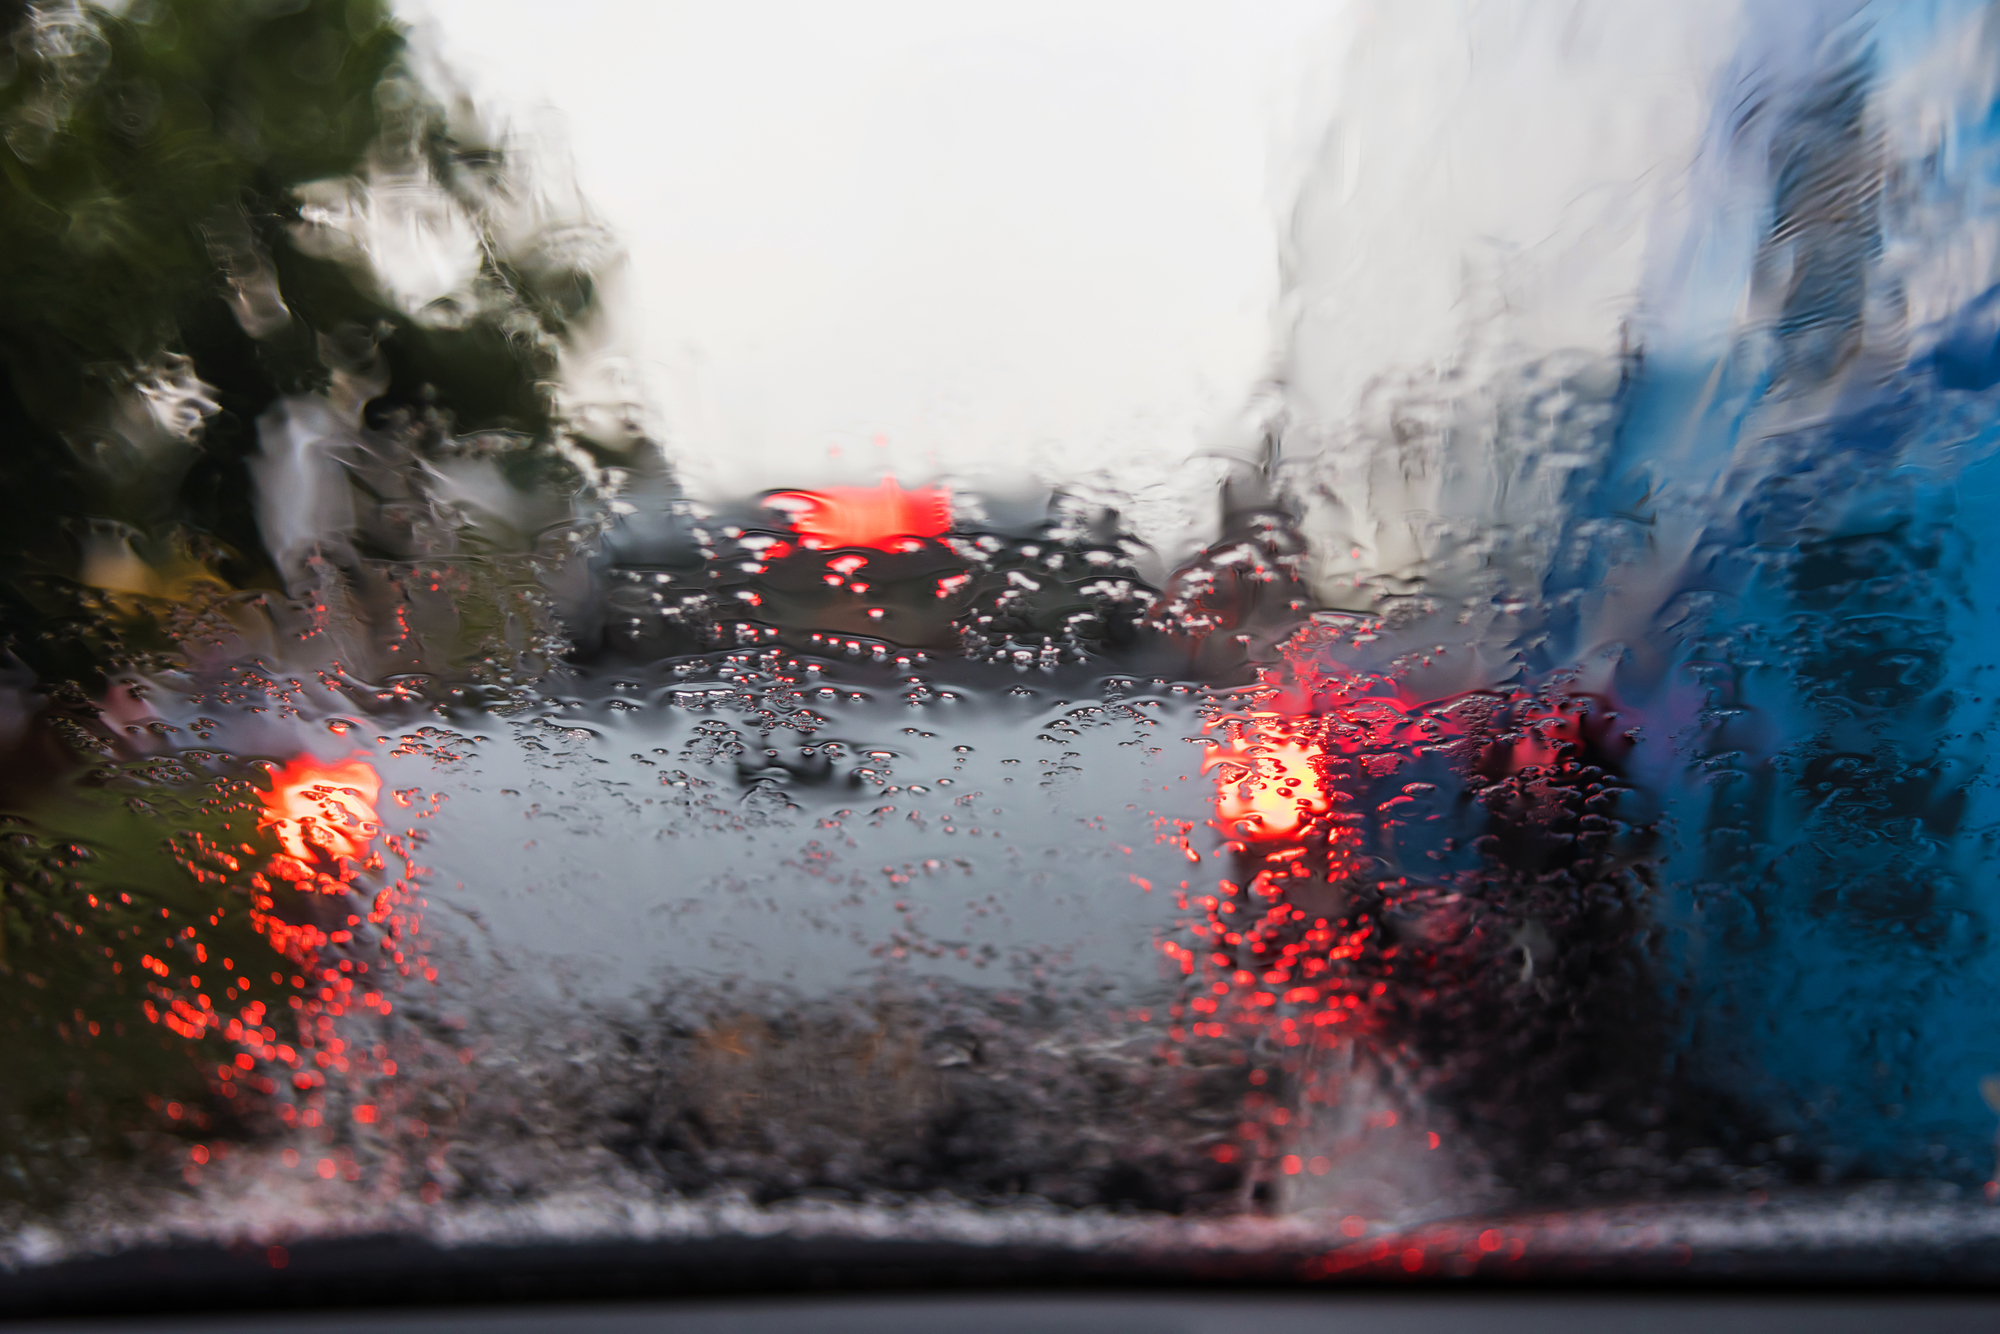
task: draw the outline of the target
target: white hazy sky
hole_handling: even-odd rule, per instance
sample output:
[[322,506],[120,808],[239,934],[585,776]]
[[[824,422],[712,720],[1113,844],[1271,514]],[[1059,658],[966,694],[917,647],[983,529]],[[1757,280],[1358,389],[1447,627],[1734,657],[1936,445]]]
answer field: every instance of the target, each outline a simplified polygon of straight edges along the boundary
[[1313,73],[1331,67],[1342,0],[842,0],[532,0],[405,0],[403,5],[478,97],[526,125],[552,118],[568,139],[582,191],[630,247],[637,346],[672,453],[698,489],[729,492],[898,470],[905,480],[1075,477],[1110,468],[1131,484],[1169,476],[1194,449],[1224,442],[1272,357],[1280,220],[1325,96]]

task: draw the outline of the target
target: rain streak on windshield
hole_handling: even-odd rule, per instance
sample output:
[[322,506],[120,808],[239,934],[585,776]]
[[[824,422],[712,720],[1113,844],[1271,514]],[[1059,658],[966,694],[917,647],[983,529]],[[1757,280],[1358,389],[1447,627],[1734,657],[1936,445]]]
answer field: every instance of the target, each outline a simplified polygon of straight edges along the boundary
[[596,363],[621,244],[542,156],[518,151],[371,0],[160,0],[122,6],[11,4],[0,109],[6,655],[0,685],[0,1263],[15,1268],[177,1240],[241,1243],[273,1267],[314,1238],[392,1231],[460,1243],[788,1234],[1288,1254],[1291,1276],[1495,1274],[1580,1246],[1675,1270],[1764,1226],[1808,1246],[1990,1236],[1999,1084],[1989,743],[2000,702],[1988,508],[2000,502],[1993,16],[1980,6],[1712,6],[1677,17],[1600,16],[1597,52],[1561,56],[1549,21],[1468,20],[1491,63],[1404,73],[1481,97],[1556,60],[1551,105],[1588,104],[1604,68],[1678,24],[1720,34],[1683,74],[1679,158],[1620,121],[1596,158],[1518,184],[1555,201],[1544,245],[1458,264],[1429,334],[1389,318],[1433,299],[1414,253],[1458,244],[1420,140],[1475,155],[1507,129],[1441,97],[1435,123],[1368,129],[1380,54],[1430,50],[1414,19],[1357,28],[1345,109],[1287,215],[1286,319],[1251,443],[1166,478],[1075,473],[1014,492],[851,455],[745,495],[692,489],[632,387]]

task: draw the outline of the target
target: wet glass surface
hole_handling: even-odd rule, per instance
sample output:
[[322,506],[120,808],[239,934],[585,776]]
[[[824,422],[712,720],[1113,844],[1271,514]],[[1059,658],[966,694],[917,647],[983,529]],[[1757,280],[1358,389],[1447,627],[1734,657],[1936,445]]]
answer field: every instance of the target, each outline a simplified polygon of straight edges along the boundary
[[[438,1245],[810,1238],[1262,1260],[1261,1277],[1501,1275],[1553,1255],[1656,1271],[1795,1277],[1820,1260],[1885,1277],[1995,1273],[1994,1127],[2000,1096],[1994,854],[1996,351],[1995,17],[1983,6],[1711,6],[1647,18],[1603,8],[1466,7],[1464,65],[1414,16],[1353,21],[1335,116],[1286,214],[1283,320],[1241,440],[1126,468],[1086,454],[1008,484],[859,447],[738,490],[706,486],[613,347],[621,242],[545,157],[517,148],[368,0],[166,0],[107,6],[2,4],[0,262],[5,480],[0,546],[0,1260],[13,1274],[143,1247],[212,1241],[273,1270],[316,1241],[391,1234]],[[1487,116],[1467,108],[1538,79],[1539,96]]]

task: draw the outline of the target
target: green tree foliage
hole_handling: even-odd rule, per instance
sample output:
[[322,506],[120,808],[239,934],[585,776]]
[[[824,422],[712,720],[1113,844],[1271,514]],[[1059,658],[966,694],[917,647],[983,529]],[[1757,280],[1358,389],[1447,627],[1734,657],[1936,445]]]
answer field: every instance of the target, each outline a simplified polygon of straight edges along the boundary
[[[550,245],[499,244],[491,233],[492,209],[515,186],[507,159],[448,113],[407,70],[404,38],[380,0],[137,0],[124,7],[0,1],[0,361],[0,510],[10,537],[0,558],[8,575],[73,573],[78,521],[109,521],[135,529],[134,549],[157,564],[185,548],[235,588],[276,582],[258,536],[245,461],[257,450],[256,419],[279,395],[324,388],[346,350],[379,351],[389,379],[368,405],[372,423],[419,417],[448,430],[499,429],[546,443],[557,336],[593,299],[586,259]],[[372,277],[356,242],[340,234],[343,213],[426,192],[444,201],[481,247],[480,271],[469,292],[415,311]],[[192,440],[144,447],[117,428],[118,405],[166,367],[212,404]],[[371,174],[396,178],[371,194]]]
[[[474,432],[517,487],[573,484],[554,441],[553,391],[562,333],[594,304],[590,230],[538,215],[512,162],[414,77],[403,35],[380,0],[133,0],[126,4],[0,0],[0,625],[19,683],[0,683],[0,811],[0,1066],[0,1195],[48,1201],[86,1164],[162,1132],[222,1136],[242,1110],[214,1079],[234,1050],[211,1033],[191,1038],[139,1015],[154,968],[213,973],[203,988],[235,984],[194,952],[260,963],[230,995],[236,1005],[275,987],[270,945],[247,926],[243,885],[194,874],[169,836],[264,857],[275,851],[254,828],[253,776],[225,755],[206,774],[137,749],[96,707],[122,667],[170,664],[209,604],[247,606],[286,579],[260,535],[252,476],[261,418],[287,396],[349,394],[389,480],[412,459],[465,453]],[[424,293],[385,275],[372,246],[401,226],[405,237],[433,228],[474,256],[471,274],[446,293]],[[169,1127],[157,1110],[164,1096],[187,1113]],[[41,711],[23,734],[21,710]]]

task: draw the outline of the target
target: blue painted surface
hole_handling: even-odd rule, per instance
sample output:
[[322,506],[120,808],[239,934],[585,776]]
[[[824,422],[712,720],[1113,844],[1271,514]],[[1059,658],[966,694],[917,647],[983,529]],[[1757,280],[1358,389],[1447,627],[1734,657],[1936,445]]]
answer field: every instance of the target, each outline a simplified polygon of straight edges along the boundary
[[[1978,1083],[2000,1069],[2000,761],[2000,400],[2000,288],[1970,292],[1945,319],[1908,331],[1907,356],[1887,370],[1868,345],[1897,274],[1887,257],[1903,232],[1953,206],[1961,236],[1991,224],[2000,103],[1958,107],[1937,152],[1919,164],[1891,160],[1888,191],[1877,194],[1870,156],[1882,93],[1947,42],[1990,41],[1975,5],[1925,3],[1806,15],[1809,6],[1767,6],[1746,42],[1743,77],[1719,98],[1714,160],[1696,178],[1714,205],[1645,301],[1651,313],[1609,461],[1577,511],[1579,523],[1619,516],[1646,529],[1653,560],[1680,560],[1678,579],[1631,641],[1617,680],[1620,708],[1646,721],[1632,776],[1658,795],[1668,836],[1657,898],[1663,980],[1681,1004],[1684,1072],[1735,1097],[1836,1172],[1990,1177],[1995,1123]],[[1602,598],[1619,573],[1600,562],[1560,576],[1547,591]],[[1789,67],[1775,34],[1804,31],[1806,56]],[[1763,197],[1751,208],[1736,190],[1761,168]],[[1571,655],[1603,649],[1572,638]]]

